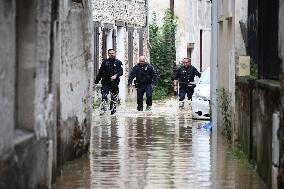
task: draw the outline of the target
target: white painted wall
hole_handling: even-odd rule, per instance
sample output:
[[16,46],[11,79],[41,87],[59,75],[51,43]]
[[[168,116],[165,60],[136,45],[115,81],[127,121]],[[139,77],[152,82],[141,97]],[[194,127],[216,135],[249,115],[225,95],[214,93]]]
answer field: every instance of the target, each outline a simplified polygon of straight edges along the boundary
[[246,0],[235,0],[235,5],[233,4],[232,6],[235,12],[235,18],[234,16],[235,22],[235,28],[234,26],[235,32],[235,48],[238,55],[246,55],[246,50],[245,45],[241,31],[240,25],[239,22],[241,21],[245,23],[247,23],[247,19],[248,1]]
[[148,1],[149,9],[149,23],[153,22],[152,21],[152,17],[154,12],[156,13],[157,17],[157,22],[158,26],[162,26],[163,16],[164,18],[164,13],[167,8],[170,8],[170,1],[168,0],[150,0]]
[[[210,85],[210,89],[211,109],[211,118],[213,125],[213,133],[216,133],[217,131],[217,95],[216,91],[218,87],[218,65],[217,61],[218,53],[218,42],[217,44],[218,38],[218,25],[217,20],[218,22],[217,1],[219,0],[213,0],[212,3],[212,18],[211,16],[212,24],[212,34],[211,32],[212,39],[211,48],[212,46],[211,57],[211,61],[210,72],[211,70],[210,77],[211,82]],[[217,81],[215,82],[212,81]]]
[[[181,64],[182,59],[186,57],[187,57],[187,43],[188,39],[187,38],[187,34],[188,34],[186,30],[189,23],[187,23],[187,12],[185,6],[186,8],[186,1],[182,0],[177,0],[179,1],[175,1],[175,6],[174,10],[175,14],[178,18],[178,26],[176,36],[176,60],[177,64]],[[193,61],[192,62],[193,64]]]
[[[192,1],[184,0],[176,0],[175,3],[175,14],[178,18],[178,25],[176,37],[176,49],[177,47],[176,60],[178,64],[183,58],[188,56],[188,51],[187,47],[189,43],[194,43],[194,48],[191,53],[192,65],[196,67],[200,71],[200,30],[204,30],[202,35],[203,39],[203,50],[211,49],[211,36],[209,28],[211,28],[211,3],[206,0],[190,0]],[[203,62],[203,70],[209,66],[210,58],[210,53],[204,53],[202,58]]]
[[205,29],[207,30],[203,30],[202,36],[203,34],[202,49],[202,60],[203,64],[202,62],[203,72],[206,68],[210,67],[211,57],[211,29]]
[[[188,51],[187,47],[189,43],[194,43],[194,48],[191,55],[192,61],[192,65],[196,67],[200,71],[200,29],[206,31],[203,36],[204,50],[209,48],[206,47],[211,48],[211,39],[210,30],[207,29],[211,27],[211,3],[206,0],[176,0],[174,10],[175,14],[178,18],[178,25],[176,37],[176,61],[178,65],[181,62],[183,58],[188,56]],[[149,0],[149,10],[150,24],[152,20],[152,13],[155,12],[157,13],[157,22],[160,27],[162,25],[164,12],[166,9],[170,7],[170,1],[160,0]],[[210,53],[206,52],[207,53],[203,53],[203,60],[206,60],[205,64],[203,63],[204,68],[209,67],[210,57]]]
[[111,30],[107,32],[107,50],[114,48],[113,47],[113,40],[112,36],[113,30]]
[[121,27],[118,27],[117,30],[117,59],[119,59],[123,64],[123,76],[120,77],[119,92],[119,98],[121,99],[121,103],[124,104],[126,99],[126,87],[127,81],[126,81],[125,58],[125,50],[124,41],[125,33],[125,29]]

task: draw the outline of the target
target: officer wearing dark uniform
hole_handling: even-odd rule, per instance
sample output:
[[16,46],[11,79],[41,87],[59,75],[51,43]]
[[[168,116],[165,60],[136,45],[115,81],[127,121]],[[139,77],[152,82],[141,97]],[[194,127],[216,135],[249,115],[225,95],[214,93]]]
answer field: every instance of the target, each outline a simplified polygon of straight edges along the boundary
[[177,84],[179,81],[179,102],[180,100],[179,108],[183,108],[184,106],[184,102],[185,96],[187,93],[188,100],[192,100],[192,96],[194,92],[195,85],[191,83],[194,81],[194,77],[196,76],[201,77],[201,75],[194,66],[191,65],[191,60],[188,58],[184,58],[183,61],[183,66],[179,67],[176,72],[176,74],[174,80],[174,91],[178,92],[177,91]]
[[108,100],[107,96],[110,92],[111,96],[111,100],[110,105],[111,115],[113,115],[116,111],[116,104],[117,98],[119,91],[119,84],[120,80],[119,77],[123,75],[123,70],[121,61],[115,58],[115,52],[113,49],[109,49],[108,52],[109,58],[103,61],[102,63],[95,81],[95,84],[98,84],[102,79],[101,83],[102,85],[101,92],[102,96],[101,115],[107,110],[106,105],[106,104]]
[[147,105],[146,110],[150,110],[152,105],[152,101],[153,85],[156,85],[157,79],[157,75],[152,65],[148,63],[145,62],[145,57],[140,55],[139,59],[139,63],[134,66],[131,71],[129,77],[128,82],[128,86],[131,86],[132,84],[133,79],[136,78],[137,95],[137,110],[139,111],[143,111],[143,98],[145,91],[146,93],[146,103]]

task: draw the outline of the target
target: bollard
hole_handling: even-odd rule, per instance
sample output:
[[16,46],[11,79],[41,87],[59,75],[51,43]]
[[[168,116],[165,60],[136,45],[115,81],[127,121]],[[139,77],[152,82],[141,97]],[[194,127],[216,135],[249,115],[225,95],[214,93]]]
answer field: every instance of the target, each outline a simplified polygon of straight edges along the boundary
[[48,189],[51,189],[52,183],[52,169],[53,153],[53,141],[51,140],[50,139],[47,143],[47,152],[48,158],[47,160],[48,166],[46,174],[46,184],[48,187]]
[[279,158],[279,140],[277,134],[277,133],[279,129],[280,121],[280,113],[278,112],[274,112],[273,114],[272,131],[272,189],[276,189],[278,188],[278,184],[277,180],[278,176]]

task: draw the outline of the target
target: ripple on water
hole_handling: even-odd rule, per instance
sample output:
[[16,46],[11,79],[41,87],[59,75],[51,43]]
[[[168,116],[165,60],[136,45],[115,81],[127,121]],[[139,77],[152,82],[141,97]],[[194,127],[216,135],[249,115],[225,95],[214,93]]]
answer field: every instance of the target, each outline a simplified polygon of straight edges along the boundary
[[53,189],[78,188],[146,188],[152,189],[181,188],[245,188],[260,189],[265,188],[254,173],[248,169],[246,165],[241,162],[234,160],[230,154],[226,151],[226,147],[221,137],[216,138],[212,138],[211,134],[200,129],[200,125],[205,123],[201,121],[195,121],[191,119],[190,108],[183,111],[178,111],[178,102],[173,99],[153,105],[152,111],[148,112],[137,112],[134,105],[119,108],[118,113],[114,116],[110,116],[108,113],[103,116],[98,116],[98,112],[94,112],[94,117],[90,149],[90,153],[73,162],[70,170],[65,170],[62,178],[59,178],[57,183]]

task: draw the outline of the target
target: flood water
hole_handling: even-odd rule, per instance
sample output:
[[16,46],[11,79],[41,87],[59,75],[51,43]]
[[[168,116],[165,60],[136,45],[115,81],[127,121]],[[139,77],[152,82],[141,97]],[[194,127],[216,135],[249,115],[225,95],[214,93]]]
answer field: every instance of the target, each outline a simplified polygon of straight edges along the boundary
[[108,189],[119,188],[134,188],[165,189],[169,188],[188,189],[210,188],[223,189],[235,188],[246,189],[262,189],[266,188],[255,173],[249,167],[246,163],[237,159],[228,151],[223,138],[202,129],[201,126],[208,122],[192,120],[188,107],[183,111],[179,111],[177,107],[177,102],[174,101],[155,103],[151,111],[137,112],[134,105],[130,105],[119,108],[118,113],[114,116],[110,116],[108,113],[100,117],[98,113],[94,111],[90,152],[81,158],[66,164],[64,167],[63,175],[57,179],[57,183],[53,187],[53,189],[77,189],[104,188]]

